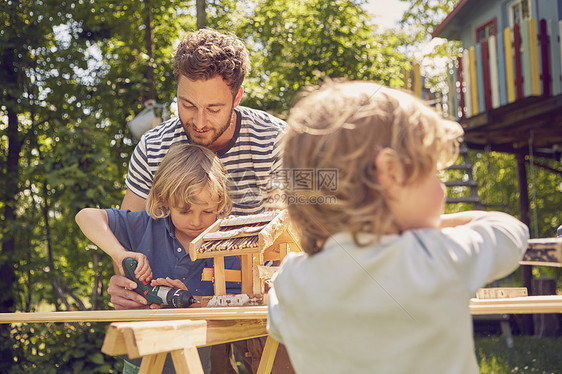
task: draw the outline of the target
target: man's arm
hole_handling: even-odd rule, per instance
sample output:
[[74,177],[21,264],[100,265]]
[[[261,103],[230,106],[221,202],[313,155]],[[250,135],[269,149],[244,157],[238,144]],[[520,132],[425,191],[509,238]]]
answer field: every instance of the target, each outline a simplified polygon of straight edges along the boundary
[[146,203],[146,199],[143,198],[137,195],[132,191],[128,188],[127,188],[121,205],[121,209],[128,209],[132,211],[140,211],[145,209]]

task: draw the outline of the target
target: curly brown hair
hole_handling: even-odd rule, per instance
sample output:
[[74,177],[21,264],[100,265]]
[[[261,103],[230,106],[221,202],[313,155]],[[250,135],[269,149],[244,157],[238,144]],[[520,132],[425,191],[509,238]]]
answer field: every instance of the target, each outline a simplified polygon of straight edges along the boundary
[[224,34],[212,29],[200,29],[185,36],[177,47],[173,62],[174,76],[177,82],[182,74],[192,80],[207,80],[219,75],[225,80],[235,96],[241,86],[250,67],[248,51],[244,44],[236,35],[229,33]]

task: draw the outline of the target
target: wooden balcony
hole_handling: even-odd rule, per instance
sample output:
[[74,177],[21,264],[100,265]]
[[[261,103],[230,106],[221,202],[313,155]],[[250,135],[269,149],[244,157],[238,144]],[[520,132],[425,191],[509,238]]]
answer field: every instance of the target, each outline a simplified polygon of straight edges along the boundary
[[449,92],[441,97],[440,104],[447,117],[460,121],[465,130],[465,144],[472,149],[485,149],[508,153],[558,158],[562,150],[562,54],[560,39],[562,32],[562,21],[541,19],[538,23],[533,17],[512,28],[507,28],[487,40],[470,47],[466,47],[461,55],[450,64],[448,82]]

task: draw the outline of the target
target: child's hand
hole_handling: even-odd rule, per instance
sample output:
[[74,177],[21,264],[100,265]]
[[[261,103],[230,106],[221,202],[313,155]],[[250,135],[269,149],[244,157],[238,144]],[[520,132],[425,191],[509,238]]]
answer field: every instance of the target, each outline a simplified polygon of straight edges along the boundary
[[160,285],[178,289],[187,290],[188,290],[184,283],[181,280],[177,279],[172,279],[168,277],[164,278],[160,278],[154,279],[151,282],[151,286],[158,286]]
[[152,272],[147,259],[145,255],[137,252],[126,251],[118,257],[118,263],[123,275],[124,273],[122,266],[122,261],[126,258],[132,258],[137,261],[137,266],[135,270],[135,275],[140,281],[145,283],[151,281],[152,277]]

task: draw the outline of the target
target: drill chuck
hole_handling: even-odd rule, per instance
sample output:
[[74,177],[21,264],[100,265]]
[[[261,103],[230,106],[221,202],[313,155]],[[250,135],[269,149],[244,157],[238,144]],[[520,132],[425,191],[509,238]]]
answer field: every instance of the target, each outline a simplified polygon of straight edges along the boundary
[[137,261],[132,258],[125,258],[122,263],[123,268],[127,278],[133,281],[137,284],[136,292],[147,299],[149,302],[177,308],[187,308],[192,304],[197,302],[189,291],[180,289],[172,288],[165,286],[152,286],[148,283],[141,282],[134,274],[136,268],[138,264]]

